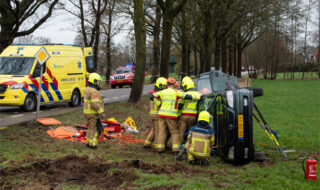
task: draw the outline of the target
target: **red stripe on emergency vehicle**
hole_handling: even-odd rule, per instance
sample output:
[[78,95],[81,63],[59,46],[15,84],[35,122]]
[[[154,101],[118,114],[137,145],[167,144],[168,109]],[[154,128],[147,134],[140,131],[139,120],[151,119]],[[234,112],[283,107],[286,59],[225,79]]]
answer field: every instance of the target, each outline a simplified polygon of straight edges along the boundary
[[42,81],[45,85],[47,88],[48,90],[49,88],[49,83],[46,79],[45,81],[45,76],[42,76]]
[[47,66],[46,71],[47,69],[47,73],[55,85],[58,90],[58,82],[54,76],[52,74],[49,68]]
[[35,86],[38,91],[39,89],[39,84],[37,80],[33,78],[32,77],[30,73],[29,78],[31,81]]
[[22,82],[24,83],[24,87],[28,92],[29,90],[29,86],[27,82]]
[[11,80],[9,81],[7,81],[0,83],[6,85],[10,85],[19,84],[15,81]]

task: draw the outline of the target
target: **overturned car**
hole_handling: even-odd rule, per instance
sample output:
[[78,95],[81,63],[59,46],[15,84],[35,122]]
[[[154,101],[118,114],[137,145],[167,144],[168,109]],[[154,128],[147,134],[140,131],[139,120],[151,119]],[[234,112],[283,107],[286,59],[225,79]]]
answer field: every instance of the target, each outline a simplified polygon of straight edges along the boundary
[[[253,140],[253,118],[255,118],[260,125],[272,139],[279,150],[286,156],[279,144],[276,133],[269,128],[260,112],[254,103],[254,97],[262,96],[264,91],[260,88],[250,88],[248,87],[240,88],[237,83],[237,78],[226,74],[219,70],[212,70],[209,72],[201,74],[198,78],[196,88],[203,96],[198,105],[198,112],[205,110],[209,112],[213,116],[210,124],[213,128],[215,132],[215,145],[213,148],[215,154],[223,158],[223,159],[236,165],[241,164],[245,164],[253,160],[255,151]],[[252,111],[255,109],[257,114]]]

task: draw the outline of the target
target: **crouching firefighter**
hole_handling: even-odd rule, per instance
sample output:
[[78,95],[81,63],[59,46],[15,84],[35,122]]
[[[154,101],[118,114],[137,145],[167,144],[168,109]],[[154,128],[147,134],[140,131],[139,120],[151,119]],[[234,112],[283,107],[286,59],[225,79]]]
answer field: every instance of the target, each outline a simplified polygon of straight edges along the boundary
[[96,73],[91,73],[88,80],[89,84],[85,89],[84,94],[84,105],[83,109],[85,117],[88,123],[88,130],[86,136],[87,143],[87,147],[94,149],[97,148],[98,140],[98,135],[97,122],[99,117],[101,118],[105,117],[104,112],[104,106],[103,95],[99,92],[100,88],[99,84],[101,79],[100,75]]
[[[155,147],[157,146],[158,128],[158,115],[161,102],[159,99],[156,99],[153,101],[150,100],[150,115],[151,125],[152,127],[145,141],[144,147],[146,148],[150,148],[152,144],[152,142]],[[156,81],[156,83],[153,90],[149,92],[149,95],[152,95],[157,92],[166,88],[167,84],[167,79],[166,79],[163,77],[159,77]]]
[[213,146],[214,142],[214,136],[213,131],[210,127],[209,124],[210,120],[210,116],[209,112],[205,111],[203,111],[199,113],[198,121],[197,125],[191,128],[188,137],[186,147],[187,148],[188,160],[190,164],[195,164],[200,162],[201,165],[207,165],[209,164],[209,160],[211,148]]

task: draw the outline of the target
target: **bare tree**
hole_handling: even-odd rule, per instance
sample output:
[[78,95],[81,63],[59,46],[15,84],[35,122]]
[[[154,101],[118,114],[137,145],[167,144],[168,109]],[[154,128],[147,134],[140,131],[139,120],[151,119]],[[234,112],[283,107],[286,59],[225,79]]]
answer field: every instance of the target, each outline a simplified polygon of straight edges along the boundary
[[146,24],[143,5],[144,0],[134,0],[134,25],[136,44],[136,57],[135,74],[134,76],[132,89],[129,97],[128,102],[133,103],[137,103],[140,99],[143,91],[144,79],[145,70],[146,54]]
[[[0,24],[1,28],[0,35],[0,52],[13,42],[14,38],[28,35],[32,33],[44,23],[46,22],[48,18],[52,15],[52,12],[59,0],[54,0],[49,2],[46,0],[19,0],[21,1],[15,0],[16,1],[8,0],[0,0]],[[31,20],[32,18],[34,21],[31,27],[25,30],[21,30],[21,26]]]

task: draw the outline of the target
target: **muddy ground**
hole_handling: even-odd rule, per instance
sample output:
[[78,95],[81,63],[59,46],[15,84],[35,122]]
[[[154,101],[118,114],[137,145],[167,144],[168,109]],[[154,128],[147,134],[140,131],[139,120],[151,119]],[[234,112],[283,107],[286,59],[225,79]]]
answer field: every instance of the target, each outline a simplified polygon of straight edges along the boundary
[[[137,160],[127,160],[120,162],[107,162],[97,159],[90,162],[88,157],[67,156],[62,158],[54,160],[48,159],[41,159],[30,163],[23,167],[7,168],[0,169],[0,189],[59,189],[64,185],[71,185],[90,186],[90,189],[94,188],[103,189],[131,189],[137,187],[132,183],[140,177],[136,173],[136,169],[138,169],[143,173],[162,174],[170,175],[177,173],[201,173],[208,172],[208,170],[201,168],[195,168],[179,162],[167,164],[158,165]],[[164,187],[161,186],[156,189],[179,189],[179,186]],[[9,181],[13,179],[23,179],[21,182],[14,185]]]

